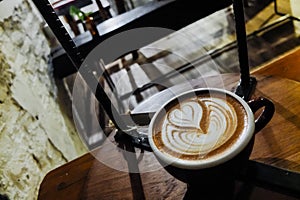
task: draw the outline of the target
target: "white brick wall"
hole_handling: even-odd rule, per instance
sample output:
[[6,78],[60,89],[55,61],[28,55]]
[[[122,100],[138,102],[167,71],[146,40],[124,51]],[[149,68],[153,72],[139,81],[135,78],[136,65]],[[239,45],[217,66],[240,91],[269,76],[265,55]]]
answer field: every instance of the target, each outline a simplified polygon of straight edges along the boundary
[[31,5],[27,0],[23,0],[14,10],[12,14],[7,18],[0,20],[0,194],[5,194],[11,199],[36,199],[40,183],[47,172],[85,153],[86,151],[78,136],[71,120],[61,111],[57,101],[56,93],[57,89],[52,78],[48,68],[48,57],[50,50],[48,43],[40,28],[40,16],[37,16],[32,10]]

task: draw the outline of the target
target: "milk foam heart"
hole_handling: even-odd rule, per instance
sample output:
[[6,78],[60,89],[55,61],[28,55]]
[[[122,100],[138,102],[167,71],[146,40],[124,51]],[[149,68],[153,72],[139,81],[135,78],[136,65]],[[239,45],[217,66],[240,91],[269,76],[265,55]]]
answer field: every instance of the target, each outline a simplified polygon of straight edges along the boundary
[[229,149],[239,141],[239,137],[243,134],[248,124],[249,117],[242,103],[236,100],[236,97],[219,92],[206,92],[202,91],[202,92],[192,97],[184,96],[180,102],[176,101],[171,102],[165,108],[165,112],[159,113],[155,120],[156,124],[153,130],[152,139],[158,149],[163,153],[175,158],[179,158],[182,160],[204,160],[212,157],[217,158],[217,155],[221,155]]
[[179,109],[175,109],[170,112],[168,116],[168,121],[175,126],[181,127],[192,128],[201,129],[200,124],[200,120],[202,119],[203,109],[199,102],[195,101],[190,101],[190,102],[183,104]]
[[180,104],[180,107],[171,109],[162,125],[162,140],[165,147],[179,154],[186,155],[203,156],[223,145],[229,139],[230,139],[236,130],[237,126],[237,116],[234,108],[223,99],[215,98],[201,98],[201,99],[186,101]]

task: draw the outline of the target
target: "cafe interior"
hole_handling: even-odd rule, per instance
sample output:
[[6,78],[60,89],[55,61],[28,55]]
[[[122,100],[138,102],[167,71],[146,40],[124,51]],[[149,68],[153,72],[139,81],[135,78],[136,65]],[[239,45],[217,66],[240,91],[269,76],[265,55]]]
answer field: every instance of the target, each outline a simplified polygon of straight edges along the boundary
[[[8,15],[0,14],[0,149],[0,199],[38,199],[42,200],[65,199],[79,200],[110,199],[183,199],[292,200],[300,199],[300,4],[298,0],[214,0],[208,1],[172,0],[1,0],[0,11]],[[253,146],[244,164],[227,183],[223,181],[223,175],[203,175],[193,183],[182,180],[168,171],[168,167],[162,164],[155,153],[150,135],[158,111],[182,94],[204,88],[216,88],[233,93],[247,105],[258,98],[264,98],[273,106],[269,114],[266,105],[259,105],[252,110],[255,120],[251,139]],[[219,165],[191,170],[206,174],[206,168],[218,169]],[[231,157],[229,161],[221,164],[221,168],[235,158]],[[258,128],[263,120],[267,121],[262,128]],[[204,183],[209,178],[209,184]]]

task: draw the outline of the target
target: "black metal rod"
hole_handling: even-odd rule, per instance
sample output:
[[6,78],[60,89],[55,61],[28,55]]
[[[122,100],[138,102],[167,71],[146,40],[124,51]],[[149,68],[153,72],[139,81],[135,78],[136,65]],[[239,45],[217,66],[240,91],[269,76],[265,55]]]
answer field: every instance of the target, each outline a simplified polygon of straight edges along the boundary
[[145,199],[145,195],[144,191],[138,163],[138,159],[136,156],[136,151],[134,147],[132,142],[132,138],[128,135],[124,134],[121,132],[117,132],[116,137],[119,139],[117,139],[119,147],[124,150],[123,152],[123,156],[127,162],[128,169],[129,171],[129,175],[131,187],[133,198],[133,200],[143,200]]
[[117,109],[115,108],[110,99],[104,90],[100,85],[97,77],[94,76],[92,71],[89,65],[83,63],[84,59],[82,56],[75,43],[58,17],[55,11],[51,5],[48,0],[32,0],[45,20],[64,49],[72,62],[74,66],[78,71],[89,87],[94,94],[98,102],[102,104],[105,111],[116,127],[121,130],[126,130],[127,128],[120,115]]
[[235,21],[238,50],[239,61],[240,65],[241,81],[240,83],[243,90],[249,88],[250,86],[250,77],[249,64],[248,57],[247,40],[245,24],[243,0],[233,0],[233,6]]

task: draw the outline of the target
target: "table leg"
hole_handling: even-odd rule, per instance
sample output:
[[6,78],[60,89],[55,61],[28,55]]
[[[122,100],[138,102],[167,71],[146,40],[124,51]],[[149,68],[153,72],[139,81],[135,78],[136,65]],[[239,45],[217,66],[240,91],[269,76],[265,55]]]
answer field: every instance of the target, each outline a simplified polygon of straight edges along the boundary
[[74,34],[76,36],[80,34],[80,31],[76,22],[72,17],[71,15],[67,14],[63,16],[65,17],[64,18],[66,22],[70,25],[70,27]]
[[100,16],[101,16],[103,20],[105,20],[110,18],[113,16],[108,12],[109,11],[105,9],[102,4],[100,0],[95,0],[99,9]]
[[125,5],[124,0],[115,0],[115,4],[119,15],[120,14],[125,13],[127,11]]

